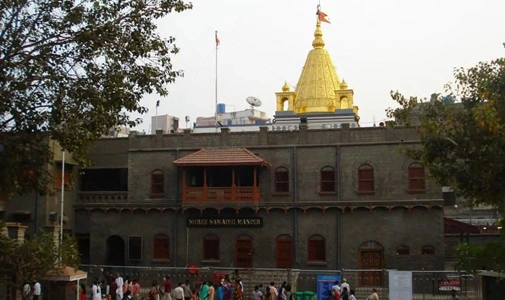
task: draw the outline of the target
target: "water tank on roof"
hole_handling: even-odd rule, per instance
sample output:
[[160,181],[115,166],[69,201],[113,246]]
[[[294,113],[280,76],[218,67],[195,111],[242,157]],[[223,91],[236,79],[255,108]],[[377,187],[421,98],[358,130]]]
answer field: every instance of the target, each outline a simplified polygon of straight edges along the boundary
[[226,111],[226,107],[225,109],[226,105],[223,103],[218,103],[217,106],[217,113],[220,114],[224,114]]

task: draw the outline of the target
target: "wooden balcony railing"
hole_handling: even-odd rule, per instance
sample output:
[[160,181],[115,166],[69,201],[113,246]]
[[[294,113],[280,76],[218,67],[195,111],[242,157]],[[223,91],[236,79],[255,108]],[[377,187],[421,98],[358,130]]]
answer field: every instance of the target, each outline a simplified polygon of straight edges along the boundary
[[224,203],[258,203],[259,199],[260,191],[259,187],[185,187],[183,190],[183,204],[201,204]]
[[128,196],[128,191],[94,191],[92,192],[79,192],[75,204],[85,205],[94,204],[122,204],[127,202]]

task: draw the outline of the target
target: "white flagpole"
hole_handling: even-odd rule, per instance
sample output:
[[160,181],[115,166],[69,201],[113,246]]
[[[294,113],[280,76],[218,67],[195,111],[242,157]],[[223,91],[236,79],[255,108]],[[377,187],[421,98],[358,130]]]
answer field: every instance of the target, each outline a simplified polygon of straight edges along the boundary
[[156,111],[155,115],[156,113],[155,120],[155,129],[154,132],[155,130],[155,134],[158,129],[158,112],[159,100],[157,100],[156,105]]
[[218,121],[217,119],[218,115],[218,111],[217,107],[218,99],[218,43],[218,38],[217,36],[218,32],[216,29],[215,33],[216,45],[216,55],[215,60],[216,64],[215,69],[216,74],[215,75],[215,129],[217,133]]
[[61,197],[60,218],[60,231],[59,252],[59,263],[61,266],[62,262],[62,253],[63,233],[63,228],[64,222],[63,223],[64,210],[64,201],[65,181],[65,151],[62,151],[62,162],[61,183]]

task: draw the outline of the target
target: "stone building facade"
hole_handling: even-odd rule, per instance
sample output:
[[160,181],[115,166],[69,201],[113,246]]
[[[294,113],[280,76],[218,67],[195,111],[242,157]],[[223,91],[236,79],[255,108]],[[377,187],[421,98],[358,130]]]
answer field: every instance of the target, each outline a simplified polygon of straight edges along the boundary
[[[414,128],[361,127],[353,90],[337,74],[322,37],[321,23],[318,19],[312,45],[295,90],[291,91],[286,83],[276,95],[276,123],[263,126],[257,131],[239,131],[224,127],[212,133],[197,133],[187,129],[177,134],[133,135],[127,138],[99,140],[91,156],[95,165],[81,171],[79,195],[74,203],[74,227],[85,263],[115,265],[186,267],[192,265],[203,267],[324,269],[444,269],[444,218],[441,187],[428,179],[423,166],[398,152],[400,146],[416,146],[419,142]],[[380,271],[374,277],[364,271],[359,283],[363,285],[378,285],[382,280]]]
[[[290,132],[273,132],[264,127],[258,132],[232,133],[225,127],[219,133],[195,134],[187,130],[182,134],[140,135],[117,139],[100,139],[91,155],[94,167],[82,171],[81,188],[74,204],[75,230],[86,263],[111,265],[196,266],[322,269],[444,269],[443,201],[440,186],[425,178],[424,168],[398,152],[398,146],[415,146],[417,142],[415,130],[408,128],[351,128],[307,130],[302,125],[299,130]],[[204,183],[191,182],[190,172],[207,169]],[[254,168],[255,178],[244,177],[242,186],[239,178],[246,168]],[[231,172],[236,179],[224,184],[218,184]],[[237,192],[250,186],[258,192]]]

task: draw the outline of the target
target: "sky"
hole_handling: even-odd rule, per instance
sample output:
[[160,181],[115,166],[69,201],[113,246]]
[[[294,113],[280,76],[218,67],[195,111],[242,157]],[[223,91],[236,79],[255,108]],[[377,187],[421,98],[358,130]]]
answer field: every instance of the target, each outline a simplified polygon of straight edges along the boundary
[[157,115],[169,114],[180,118],[180,128],[186,128],[185,116],[189,116],[191,124],[200,116],[213,116],[215,111],[216,57],[215,30],[221,43],[217,51],[217,102],[226,104],[227,111],[249,109],[246,98],[253,95],[262,101],[261,109],[271,118],[275,112],[275,92],[280,92],[285,80],[294,90],[312,43],[316,20],[317,4],[329,17],[331,24],[322,23],[323,39],[340,79],[345,79],[349,87],[354,90],[354,105],[358,105],[361,127],[367,127],[386,119],[385,108],[395,105],[389,94],[391,90],[397,90],[407,96],[429,97],[433,92],[444,93],[444,85],[452,80],[454,68],[475,66],[479,61],[488,61],[505,56],[505,0],[426,0],[420,1],[400,0],[193,0],[193,10],[170,14],[158,22],[161,37],[175,36],[180,52],[172,57],[174,70],[184,70],[184,75],[168,87],[169,96],[146,95],[141,103],[149,109],[148,114],[131,116],[143,118],[143,123],[135,129],[150,132],[150,117],[156,114],[156,101],[160,100]]

